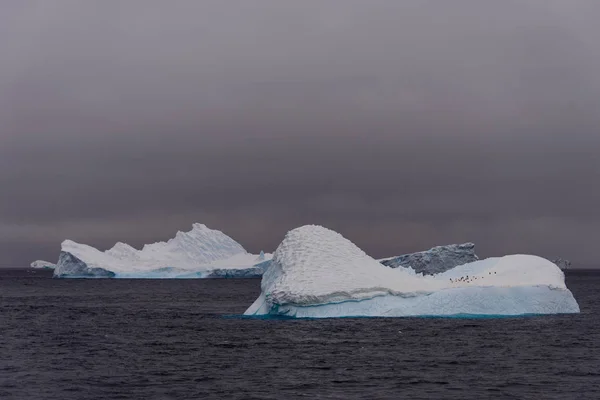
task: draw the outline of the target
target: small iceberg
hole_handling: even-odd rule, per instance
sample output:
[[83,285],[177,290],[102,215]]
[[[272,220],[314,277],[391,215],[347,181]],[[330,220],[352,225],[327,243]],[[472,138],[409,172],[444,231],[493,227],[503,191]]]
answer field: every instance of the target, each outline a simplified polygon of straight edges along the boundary
[[56,268],[56,264],[49,262],[41,260],[39,260],[32,262],[30,265],[31,268],[38,269],[54,269]]

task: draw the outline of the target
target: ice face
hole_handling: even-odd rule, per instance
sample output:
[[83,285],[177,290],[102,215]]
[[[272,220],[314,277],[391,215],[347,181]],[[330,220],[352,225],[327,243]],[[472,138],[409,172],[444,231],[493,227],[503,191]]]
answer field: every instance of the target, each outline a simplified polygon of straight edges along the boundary
[[435,247],[427,251],[403,255],[382,260],[380,260],[381,263],[392,268],[405,267],[410,267],[417,273],[422,273],[425,275],[432,275],[444,272],[457,266],[476,261],[479,259],[475,253],[475,245],[471,243],[459,244]]
[[571,269],[572,265],[572,264],[569,260],[561,259],[563,258],[559,258],[552,261],[555,264],[560,268],[563,270],[566,270]]
[[38,260],[31,263],[31,268],[40,269],[55,269],[57,265],[46,261],[40,260]]
[[264,273],[265,269],[259,266],[260,264],[249,268],[229,269],[213,269],[203,277],[210,278],[260,278]]
[[246,311],[246,315],[282,315],[296,317],[387,316],[413,316],[424,315],[437,316],[460,315],[512,315],[580,312],[577,303],[564,283],[564,274],[556,265],[540,257],[525,255],[515,255],[478,261],[459,266],[440,274],[424,276],[405,268],[391,269],[374,260],[340,234],[319,226],[305,226],[289,232],[274,254],[271,265],[263,275],[261,294],[254,304]]
[[[241,245],[220,231],[212,230],[201,224],[194,224],[190,232],[178,232],[174,238],[168,241],[145,245],[141,251],[123,243],[118,243],[112,248],[104,252],[92,247],[67,240],[63,242],[61,258],[55,271],[55,277],[90,277],[89,269],[109,271],[116,278],[190,278],[208,277],[213,270],[230,271],[221,275],[235,275],[235,271],[240,270],[240,275],[249,275],[253,273],[252,269],[260,256],[247,253]],[[264,260],[270,259],[272,255],[261,253]],[[103,277],[107,274],[95,274]]]
[[54,271],[54,277],[63,278],[112,278],[116,275],[114,272],[98,267],[92,267],[70,253],[66,252],[61,252],[57,266],[57,267]]

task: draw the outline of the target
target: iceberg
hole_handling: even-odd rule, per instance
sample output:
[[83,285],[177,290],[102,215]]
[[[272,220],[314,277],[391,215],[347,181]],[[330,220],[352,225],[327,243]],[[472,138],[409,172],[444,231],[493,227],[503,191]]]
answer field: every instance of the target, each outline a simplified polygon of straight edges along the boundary
[[178,232],[174,238],[167,241],[145,245],[140,251],[125,243],[118,243],[110,249],[104,252],[90,246],[66,240],[62,243],[59,261],[54,271],[54,276],[61,278],[200,278],[223,276],[254,277],[260,271],[261,275],[264,269],[255,265],[263,263],[271,259],[272,255],[263,253],[259,255],[249,254],[240,244],[220,231],[210,229],[202,224],[194,224],[190,232]]
[[383,264],[391,268],[406,267],[412,268],[415,272],[427,275],[432,275],[444,272],[457,266],[472,262],[479,260],[478,256],[475,253],[475,246],[472,242],[471,243],[456,244],[444,246],[438,246],[426,251],[403,255],[395,257],[378,260]]
[[571,261],[564,259],[563,259],[559,257],[559,258],[552,261],[555,264],[562,270],[568,270],[572,268],[572,264]]
[[56,268],[56,264],[41,260],[39,260],[32,262],[30,265],[31,268],[38,269],[54,269]]
[[510,255],[471,262],[434,275],[419,274],[410,268],[389,268],[372,258],[340,234],[320,226],[309,225],[289,231],[276,251],[262,278],[261,293],[256,301],[244,313],[248,316],[281,316],[302,318],[355,317],[452,316],[509,316],[537,314],[579,313],[579,306],[565,284],[563,272],[553,263],[540,257],[528,255]]

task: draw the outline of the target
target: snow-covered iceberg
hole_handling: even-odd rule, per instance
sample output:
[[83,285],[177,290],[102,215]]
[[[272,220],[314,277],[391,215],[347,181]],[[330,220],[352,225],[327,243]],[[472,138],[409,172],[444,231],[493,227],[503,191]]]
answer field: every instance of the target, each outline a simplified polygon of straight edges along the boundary
[[104,252],[92,247],[67,240],[63,242],[58,264],[54,272],[54,277],[87,278],[91,277],[138,278],[198,278],[223,276],[248,277],[262,275],[264,268],[255,265],[271,260],[272,255],[262,253],[258,255],[249,254],[240,244],[220,231],[212,230],[201,224],[194,224],[190,232],[178,232],[174,238],[167,241],[146,245],[140,251],[124,243],[118,243],[110,249]]
[[351,242],[335,232],[319,226],[305,226],[289,232],[274,254],[271,264],[263,276],[260,296],[244,313],[249,316],[268,315],[314,318],[364,316],[398,317],[403,316],[465,316],[470,315],[501,316],[539,314],[579,313],[579,305],[565,285],[563,272],[554,264],[540,257],[525,255],[514,255],[477,261],[453,268],[443,273],[432,275],[418,274],[411,268],[389,268],[369,256]]
[[395,257],[378,260],[383,264],[392,268],[404,267],[406,268],[411,267],[415,272],[427,275],[432,275],[444,272],[457,266],[476,261],[479,259],[475,252],[475,246],[472,242],[471,243],[457,244],[442,246],[438,246],[426,251],[403,255]]
[[38,269],[54,269],[56,268],[56,264],[49,262],[41,260],[39,260],[32,262],[30,265],[31,268]]

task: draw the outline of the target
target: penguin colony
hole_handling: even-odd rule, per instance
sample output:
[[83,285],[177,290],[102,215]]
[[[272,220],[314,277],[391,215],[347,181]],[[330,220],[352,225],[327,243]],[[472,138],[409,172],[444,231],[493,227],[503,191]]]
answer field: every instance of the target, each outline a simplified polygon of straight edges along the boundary
[[[450,278],[450,282],[455,283],[463,282],[466,283],[470,283],[475,281],[476,280],[484,278],[480,276],[473,276],[469,277],[469,275],[467,275],[465,276],[454,279]],[[492,272],[488,272],[488,275],[492,275]],[[498,273],[494,272],[493,272],[494,275]]]

